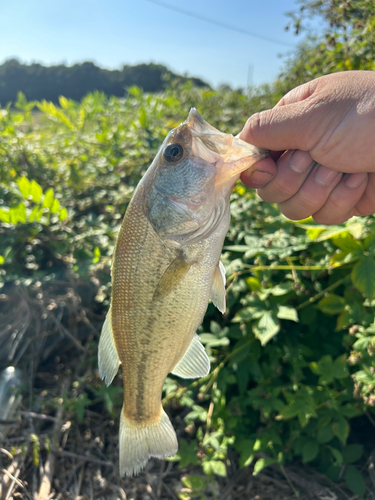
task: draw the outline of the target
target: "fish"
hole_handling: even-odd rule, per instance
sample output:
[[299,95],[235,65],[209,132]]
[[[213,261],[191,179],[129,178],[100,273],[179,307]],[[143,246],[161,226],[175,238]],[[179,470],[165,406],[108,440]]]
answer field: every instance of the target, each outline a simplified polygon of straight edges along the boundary
[[175,455],[178,448],[177,437],[170,420],[163,408],[161,400],[164,382],[169,373],[185,379],[205,377],[210,371],[210,362],[196,332],[202,322],[210,300],[224,314],[226,309],[225,286],[225,269],[219,258],[230,221],[230,196],[234,185],[242,171],[250,168],[269,153],[228,134],[221,132],[203,120],[196,109],[192,107],[186,120],[168,133],[156,156],[139,183],[129,204],[117,238],[112,263],[112,293],[111,304],[102,328],[98,349],[99,374],[109,386],[122,364],[124,400],[120,418],[119,439],[119,462],[120,476],[131,476],[139,473],[151,457],[163,458]]

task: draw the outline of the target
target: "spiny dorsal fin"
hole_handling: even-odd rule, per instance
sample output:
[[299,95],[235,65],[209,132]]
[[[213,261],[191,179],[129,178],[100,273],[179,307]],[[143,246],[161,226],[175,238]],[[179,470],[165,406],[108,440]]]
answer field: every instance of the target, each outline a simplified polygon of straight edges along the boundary
[[171,373],[182,378],[200,378],[206,376],[210,370],[210,362],[204,348],[199,339],[198,335],[195,335],[189,347],[181,359],[174,368]]
[[214,305],[224,314],[226,309],[225,284],[226,283],[225,270],[224,266],[220,260],[214,272],[213,279],[213,283],[211,293],[211,299]]
[[120,361],[115,344],[113,334],[111,322],[111,307],[108,311],[106,318],[103,325],[99,343],[98,354],[98,358],[99,372],[101,379],[104,379],[107,386],[109,386],[117,373],[119,367]]
[[156,301],[162,300],[164,298],[178,285],[187,273],[191,266],[192,265],[185,260],[183,253],[180,253],[172,262],[169,266],[164,273],[157,286],[153,296],[153,300]]

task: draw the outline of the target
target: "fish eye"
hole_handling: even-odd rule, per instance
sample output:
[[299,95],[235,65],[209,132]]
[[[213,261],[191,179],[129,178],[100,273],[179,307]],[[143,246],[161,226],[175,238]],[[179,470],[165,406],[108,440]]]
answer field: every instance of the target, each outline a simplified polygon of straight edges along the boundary
[[169,162],[175,162],[179,160],[183,155],[183,151],[184,153],[183,147],[178,143],[172,143],[167,146],[164,150],[163,154],[165,159]]

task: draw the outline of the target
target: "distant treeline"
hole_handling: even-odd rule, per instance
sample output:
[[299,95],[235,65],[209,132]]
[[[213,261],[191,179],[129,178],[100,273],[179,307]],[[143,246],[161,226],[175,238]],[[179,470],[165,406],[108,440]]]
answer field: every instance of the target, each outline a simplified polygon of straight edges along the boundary
[[[20,63],[17,59],[9,59],[0,66],[0,105],[4,106],[9,102],[15,102],[19,91],[23,92],[28,100],[45,100],[57,102],[60,95],[76,100],[80,99],[89,92],[96,90],[101,91],[108,95],[123,96],[126,92],[126,88],[136,84],[148,92],[162,91],[171,80],[185,81],[189,78],[174,73],[164,66],[159,64],[124,65],[121,70],[111,70],[103,69],[90,62],[86,62],[69,66],[64,65],[46,66],[35,63],[29,65]],[[190,78],[196,86],[209,86],[205,82],[198,78]]]

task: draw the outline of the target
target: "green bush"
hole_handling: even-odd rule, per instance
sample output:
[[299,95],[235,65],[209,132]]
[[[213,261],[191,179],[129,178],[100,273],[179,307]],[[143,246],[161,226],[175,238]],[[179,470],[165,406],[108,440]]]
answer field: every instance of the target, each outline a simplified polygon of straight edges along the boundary
[[[229,462],[228,449],[236,450],[241,468],[254,462],[254,474],[271,464],[282,465],[291,461],[310,463],[336,481],[342,473],[353,492],[363,495],[365,481],[357,468],[369,451],[352,430],[357,418],[366,415],[373,421],[375,401],[375,370],[372,363],[375,350],[375,242],[373,217],[353,218],[347,224],[326,227],[309,220],[292,222],[282,216],[277,206],[264,203],[239,183],[232,196],[232,221],[221,258],[227,270],[228,306],[224,317],[210,304],[199,334],[213,363],[211,373],[203,379],[189,384],[170,377],[166,380],[164,401],[173,415],[181,412],[181,407],[190,407],[178,454],[173,460],[180,461],[180,466],[201,465],[205,474],[224,476]],[[15,110],[5,109],[0,111],[0,256],[2,285],[51,281],[63,275],[77,281],[96,284],[95,304],[104,317],[109,301],[110,261],[117,231],[134,188],[152,160],[167,132],[186,117],[190,106],[195,105],[205,119],[223,131],[237,133],[250,113],[272,105],[275,97],[264,90],[245,96],[241,92],[204,90],[186,84],[169,88],[164,94],[149,95],[134,86],[126,99],[108,98],[99,93],[89,94],[79,104],[61,97],[59,107],[47,102],[29,104],[21,94]],[[87,381],[77,385],[78,397],[67,404],[80,420],[92,401],[84,395],[91,384]],[[113,407],[113,393],[118,404],[118,391],[97,390],[95,402],[103,401],[103,410],[112,415],[121,409]],[[184,480],[195,493],[200,487],[192,475]],[[96,362],[94,357],[89,361],[93,370]]]

